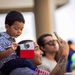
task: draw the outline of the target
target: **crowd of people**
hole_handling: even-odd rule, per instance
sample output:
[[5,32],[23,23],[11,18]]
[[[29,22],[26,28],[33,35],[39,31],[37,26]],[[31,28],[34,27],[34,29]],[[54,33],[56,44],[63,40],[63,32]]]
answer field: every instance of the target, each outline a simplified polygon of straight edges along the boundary
[[[40,36],[37,40],[37,41],[32,40],[28,39],[29,40],[23,40],[18,43],[16,43],[15,38],[16,38],[21,35],[25,24],[25,21],[23,15],[22,16],[21,12],[17,11],[11,11],[6,15],[5,22],[5,26],[6,30],[5,32],[1,32],[0,35],[0,69],[1,73],[5,74],[6,75],[64,75],[66,72],[66,67],[69,51],[69,47],[67,42],[58,36],[58,38],[56,41],[53,37],[52,34],[47,33]],[[34,58],[21,58],[18,56],[17,55],[16,50],[18,50],[19,44],[27,43],[29,42],[33,42],[34,48]],[[56,44],[60,45],[59,46],[59,48],[57,48]]]

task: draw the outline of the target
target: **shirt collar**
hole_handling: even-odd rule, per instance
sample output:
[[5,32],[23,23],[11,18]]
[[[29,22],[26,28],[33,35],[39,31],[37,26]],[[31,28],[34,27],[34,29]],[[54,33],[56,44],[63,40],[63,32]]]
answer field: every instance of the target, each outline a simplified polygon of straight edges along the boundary
[[11,36],[5,32],[4,32],[0,33],[0,34],[6,38],[6,39],[13,38],[15,38]]

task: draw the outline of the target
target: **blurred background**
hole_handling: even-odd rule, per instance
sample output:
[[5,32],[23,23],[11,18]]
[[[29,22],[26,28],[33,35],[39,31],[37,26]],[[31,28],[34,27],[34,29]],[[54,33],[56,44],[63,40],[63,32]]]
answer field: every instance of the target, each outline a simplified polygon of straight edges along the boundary
[[25,25],[22,35],[16,39],[18,43],[21,40],[25,39],[29,39],[36,40],[41,34],[45,33],[49,33],[53,34],[54,31],[58,33],[59,36],[63,38],[63,39],[67,41],[70,40],[74,41],[75,43],[75,14],[74,16],[75,10],[75,0],[0,0],[0,32],[5,31],[4,25],[5,21],[5,17],[8,12],[12,10],[17,10],[21,12],[22,12],[23,16],[24,14],[25,21]]

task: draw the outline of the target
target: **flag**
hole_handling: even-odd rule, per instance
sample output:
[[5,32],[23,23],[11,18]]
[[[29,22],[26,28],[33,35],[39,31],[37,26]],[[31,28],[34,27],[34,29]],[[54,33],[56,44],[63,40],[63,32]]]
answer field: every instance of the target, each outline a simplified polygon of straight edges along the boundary
[[20,58],[34,58],[34,43],[32,42],[26,42],[28,43],[20,44]]

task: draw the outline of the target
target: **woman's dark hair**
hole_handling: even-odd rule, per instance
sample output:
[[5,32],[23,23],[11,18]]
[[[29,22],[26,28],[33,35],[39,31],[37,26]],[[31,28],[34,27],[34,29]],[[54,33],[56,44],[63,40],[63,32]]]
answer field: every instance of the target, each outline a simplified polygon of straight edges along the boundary
[[5,24],[8,24],[9,26],[13,25],[14,22],[17,21],[25,23],[25,21],[23,15],[18,11],[10,11],[6,16],[5,20]]
[[[37,40],[37,42],[40,47],[40,49],[42,45],[44,47],[45,42],[44,38],[48,36],[51,36],[52,38],[52,35],[47,33],[48,34],[44,34],[40,36]],[[43,51],[43,56],[45,56],[45,52],[41,49],[42,51]]]
[[37,40],[38,45],[40,46],[44,46],[45,41],[44,38],[48,36],[52,36],[51,37],[53,36],[50,34],[44,34],[40,36]]

